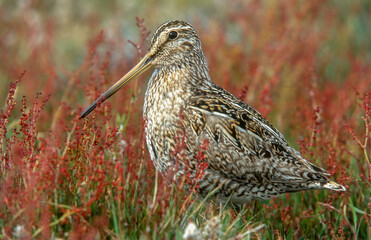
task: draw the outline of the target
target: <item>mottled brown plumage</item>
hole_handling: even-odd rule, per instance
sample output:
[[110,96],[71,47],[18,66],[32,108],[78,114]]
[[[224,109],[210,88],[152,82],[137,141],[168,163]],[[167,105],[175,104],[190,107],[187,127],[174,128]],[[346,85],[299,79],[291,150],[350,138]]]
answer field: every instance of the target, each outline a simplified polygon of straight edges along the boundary
[[[82,115],[83,118],[94,109],[98,102],[102,102],[112,95],[128,81],[151,67],[155,69],[149,81],[146,93],[143,114],[147,122],[146,133],[146,139],[149,152],[156,168],[163,173],[174,170],[178,175],[189,174],[194,178],[198,177],[198,191],[201,195],[205,195],[219,187],[215,192],[218,201],[224,202],[228,199],[235,203],[242,204],[254,199],[267,199],[286,192],[292,192],[310,189],[321,189],[325,188],[338,191],[345,191],[344,187],[328,179],[326,171],[306,161],[296,150],[289,146],[282,134],[257,111],[211,81],[206,61],[201,47],[201,43],[194,28],[188,23],[181,21],[171,21],[164,24],[157,29],[152,39],[146,56],[128,73],[92,104]],[[199,175],[200,163],[207,163],[207,168],[203,170],[204,175]]]

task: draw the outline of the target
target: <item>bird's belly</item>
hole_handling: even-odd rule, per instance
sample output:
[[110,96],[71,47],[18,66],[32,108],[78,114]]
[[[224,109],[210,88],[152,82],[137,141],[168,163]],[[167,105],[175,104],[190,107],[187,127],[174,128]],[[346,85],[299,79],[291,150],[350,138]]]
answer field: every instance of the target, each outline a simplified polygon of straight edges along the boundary
[[145,133],[146,131],[146,140],[151,159],[154,163],[156,169],[162,172],[166,172],[171,167],[175,167],[176,164],[180,155],[184,150],[184,145],[182,148],[182,141],[184,140],[181,121],[181,106],[173,103],[174,101],[165,97],[164,99],[160,99],[151,104],[145,103],[146,106],[144,110],[144,117],[146,124]]

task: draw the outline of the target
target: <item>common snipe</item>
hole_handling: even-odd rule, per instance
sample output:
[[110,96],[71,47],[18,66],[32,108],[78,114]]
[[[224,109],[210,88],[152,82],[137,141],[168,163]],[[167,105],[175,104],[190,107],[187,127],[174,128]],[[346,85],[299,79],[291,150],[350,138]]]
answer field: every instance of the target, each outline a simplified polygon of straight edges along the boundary
[[[237,204],[242,204],[254,199],[267,199],[288,192],[293,192],[310,189],[329,189],[339,191],[346,191],[344,187],[328,179],[328,175],[325,170],[306,161],[296,150],[289,146],[282,134],[257,111],[222,88],[212,82],[208,73],[208,67],[201,47],[201,43],[192,25],[182,21],[169,21],[160,26],[154,34],[147,53],[139,63],[109,89],[81,114],[81,118],[85,117],[96,107],[99,102],[103,102],[115,93],[130,80],[152,67],[155,69],[149,81],[145,96],[143,115],[147,122],[146,131],[146,139],[149,152],[156,168],[163,173],[171,170],[179,174],[187,173],[192,177],[198,179],[198,191],[201,195],[205,195],[214,189],[218,201],[224,202],[228,199]],[[199,176],[200,160],[207,163],[204,175]],[[177,150],[181,144],[183,149]]]

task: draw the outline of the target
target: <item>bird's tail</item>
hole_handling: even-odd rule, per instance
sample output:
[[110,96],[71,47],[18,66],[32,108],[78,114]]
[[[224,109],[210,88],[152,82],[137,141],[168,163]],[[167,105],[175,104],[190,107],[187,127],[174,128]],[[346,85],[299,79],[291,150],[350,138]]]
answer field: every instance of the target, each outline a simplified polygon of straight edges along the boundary
[[333,181],[330,181],[330,179],[327,183],[323,184],[323,186],[322,187],[326,189],[337,191],[346,191],[346,188],[343,186]]
[[308,185],[308,188],[311,189],[327,189],[337,191],[346,191],[346,188],[343,186],[333,181],[329,180],[326,181],[328,182],[313,182]]
[[310,189],[311,188],[318,189],[327,189],[337,191],[346,191],[346,188],[343,186],[335,182],[328,179],[327,176],[331,175],[324,169],[314,165],[314,164],[307,162],[308,163],[309,163],[314,170],[319,174],[322,179],[322,181],[318,182],[313,182],[309,184]]
[[308,188],[309,189],[327,189],[337,191],[346,191],[346,188],[343,186],[333,181],[329,180],[328,181],[324,183],[325,182],[315,182],[309,183]]

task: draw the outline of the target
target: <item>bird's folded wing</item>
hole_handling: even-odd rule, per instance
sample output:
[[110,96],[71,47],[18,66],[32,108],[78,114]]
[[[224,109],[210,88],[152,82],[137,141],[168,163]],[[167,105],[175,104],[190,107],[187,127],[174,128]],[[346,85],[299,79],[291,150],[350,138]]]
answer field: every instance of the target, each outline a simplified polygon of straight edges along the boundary
[[[200,142],[205,138],[209,139],[210,143],[206,152],[208,160],[209,169],[230,176],[234,176],[235,180],[250,181],[262,181],[266,180],[279,182],[286,181],[295,181],[299,182],[309,178],[322,179],[326,179],[321,175],[326,172],[321,168],[315,166],[303,159],[300,154],[290,147],[280,132],[265,119],[261,114],[245,103],[226,93],[225,95],[216,97],[211,96],[194,97],[189,100],[186,110],[188,118],[185,119],[185,123],[193,134],[198,136]],[[191,151],[197,151],[196,148]]]

